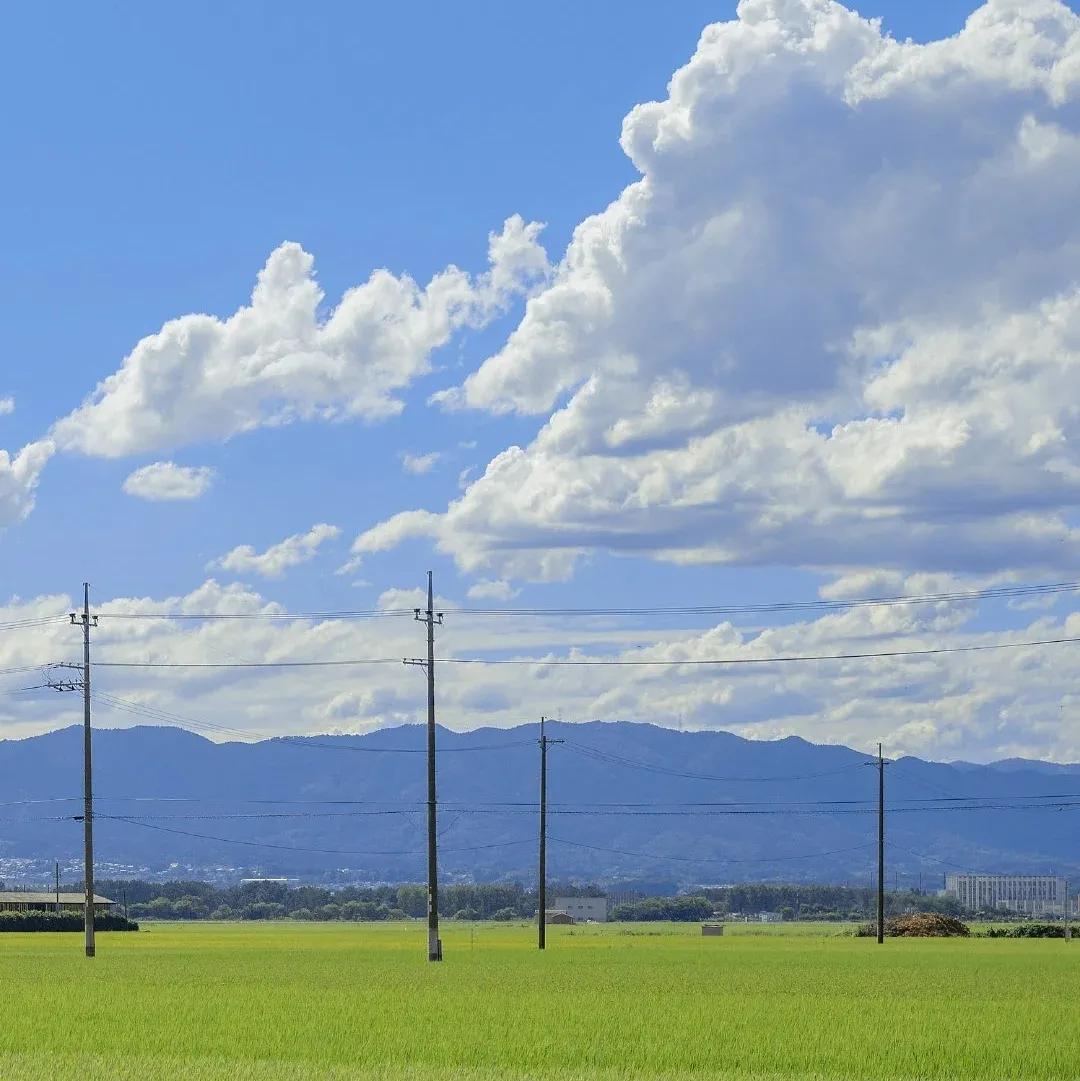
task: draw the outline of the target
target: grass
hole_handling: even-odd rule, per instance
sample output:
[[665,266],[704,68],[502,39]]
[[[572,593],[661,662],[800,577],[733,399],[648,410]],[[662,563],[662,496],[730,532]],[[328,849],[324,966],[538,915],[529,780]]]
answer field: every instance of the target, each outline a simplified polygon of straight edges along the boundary
[[83,959],[79,935],[6,935],[0,943],[0,980],[7,991],[0,1035],[0,1080],[254,1081],[555,1081],[735,1078],[745,1081],[1023,1077],[1027,1080],[1080,1078],[1080,1028],[1077,1024],[1080,947],[1057,940],[895,940],[884,944],[837,935],[837,926],[767,929],[746,925],[731,927],[722,938],[702,938],[697,926],[616,925],[549,929],[549,950],[535,951],[533,929],[522,925],[444,924],[445,963],[425,961],[425,929],[419,924],[155,924],[136,934],[101,934],[97,959]]

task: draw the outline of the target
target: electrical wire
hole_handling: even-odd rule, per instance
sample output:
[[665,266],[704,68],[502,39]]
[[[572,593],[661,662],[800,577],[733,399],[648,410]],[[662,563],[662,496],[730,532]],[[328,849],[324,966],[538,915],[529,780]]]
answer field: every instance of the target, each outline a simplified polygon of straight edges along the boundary
[[48,617],[28,617],[23,619],[0,622],[0,632],[10,630],[35,629],[51,625],[68,624],[68,616],[50,616]]
[[[313,854],[376,856],[394,856],[417,855],[424,853],[427,849],[371,851],[311,848],[212,836],[159,825],[124,816],[109,816],[97,815],[96,818],[103,818],[159,831],[198,839],[238,845]],[[534,838],[472,846],[460,847],[440,850],[445,854],[470,851],[504,848],[522,844],[533,844]]]
[[566,739],[563,744],[569,749],[586,757],[603,762],[679,778],[723,782],[769,783],[813,779],[838,775],[872,763],[869,759],[865,762],[852,763],[839,769],[808,774],[768,776],[761,777],[725,776],[679,770],[617,754]]
[[[768,805],[729,805],[695,809],[610,806],[582,808],[572,807],[548,807],[548,815],[566,817],[644,817],[707,818],[741,816],[877,815],[877,807],[852,805],[871,801],[843,801],[839,800]],[[418,806],[339,811],[294,811],[163,813],[118,816],[136,821],[163,820],[257,820],[349,818],[375,816],[396,816],[423,813],[425,806]],[[1080,801],[1060,801],[1052,803],[1021,803],[985,802],[971,805],[923,806],[886,806],[887,815],[909,813],[1036,810],[1060,810],[1080,807]],[[444,806],[449,813],[498,816],[535,815],[537,806],[463,806],[458,804]]]
[[[917,852],[905,846],[897,844],[895,841],[888,841],[886,847],[899,849],[921,860],[932,862],[948,867],[953,867],[970,874],[984,874],[988,872],[977,870],[953,862],[947,861],[922,853]],[[1001,872],[989,872],[996,874]]]
[[[1040,647],[1080,643],[1080,635],[1013,642],[1002,642],[920,648],[825,654],[783,655],[768,657],[729,657],[723,658],[643,659],[580,658],[568,659],[540,658],[445,657],[436,659],[439,664],[464,665],[508,665],[542,667],[651,667],[748,666],[814,662],[826,662],[930,656]],[[198,670],[318,668],[392,664],[401,664],[403,659],[382,657],[345,660],[234,662],[171,662],[95,661],[98,668]]]
[[[900,595],[843,599],[821,599],[756,603],[737,605],[701,605],[679,606],[509,608],[443,607],[442,613],[469,616],[505,616],[602,617],[664,615],[699,616],[841,610],[872,606],[950,603],[1060,594],[1080,590],[1080,580],[1039,584],[992,587],[978,590],[941,592],[921,595]],[[134,612],[100,612],[100,618],[107,619],[192,621],[197,620],[330,620],[410,617],[421,608],[381,608],[292,613],[277,611],[265,611],[248,613]]]
[[715,863],[730,864],[783,862],[806,859],[817,859],[839,854],[863,850],[873,847],[873,842],[824,852],[808,853],[779,857],[746,858],[698,857],[687,857],[633,852],[583,843],[555,837],[549,835],[548,840],[568,846],[640,859],[653,859],[696,864],[701,863]]

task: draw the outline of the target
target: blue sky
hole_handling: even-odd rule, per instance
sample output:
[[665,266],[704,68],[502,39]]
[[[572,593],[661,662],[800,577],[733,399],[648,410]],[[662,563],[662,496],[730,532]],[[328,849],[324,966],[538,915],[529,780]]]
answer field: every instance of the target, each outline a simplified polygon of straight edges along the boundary
[[[646,266],[680,260],[722,215],[715,205],[696,223],[684,221],[717,175],[747,221],[758,196],[770,215],[708,265],[744,268],[698,300],[703,337],[679,346],[688,376],[672,393],[703,416],[666,429],[693,456],[702,440],[754,415],[764,424],[810,401],[809,431],[851,424],[851,440],[880,423],[881,439],[830,469],[849,504],[806,529],[764,517],[734,521],[729,492],[681,526],[687,501],[711,475],[696,462],[676,480],[636,480],[618,515],[595,510],[587,485],[607,482],[583,464],[575,514],[551,521],[558,498],[508,528],[497,523],[500,496],[491,485],[475,494],[462,519],[359,542],[355,569],[340,574],[355,538],[409,510],[442,515],[493,458],[517,445],[535,462],[516,488],[524,492],[549,466],[579,475],[564,449],[535,448],[543,428],[569,402],[635,424],[651,412],[614,361],[593,405],[576,394],[598,357],[652,342],[665,307],[646,316],[636,285],[616,301],[623,322],[602,341],[582,329],[555,391],[535,390],[562,362],[544,354],[555,324],[522,323],[526,296],[546,289],[533,280],[430,353],[429,367],[393,390],[403,408],[391,418],[304,419],[101,454],[98,434],[63,445],[42,470],[33,509],[13,515],[0,536],[5,595],[24,599],[73,591],[88,577],[101,598],[185,596],[211,573],[299,610],[373,605],[384,590],[413,588],[433,566],[442,595],[462,603],[476,582],[494,582],[517,605],[626,605],[719,603],[907,591],[1077,577],[1071,496],[1044,479],[1066,477],[1071,450],[1033,466],[1018,448],[1070,437],[1066,423],[1034,402],[1025,421],[994,429],[1000,463],[972,444],[965,481],[914,471],[913,461],[967,454],[962,442],[993,410],[959,418],[942,406],[918,429],[911,386],[926,387],[928,368],[911,375],[927,342],[954,341],[980,323],[968,293],[997,305],[990,318],[1022,318],[1075,285],[1078,272],[1070,237],[1046,240],[1072,189],[1066,162],[1059,176],[1017,179],[991,208],[971,161],[990,162],[1031,116],[1039,140],[1077,131],[1077,92],[1015,85],[997,70],[938,84],[933,52],[867,92],[851,59],[847,94],[853,115],[878,117],[851,133],[801,69],[786,104],[767,94],[768,65],[724,99],[733,127],[723,134],[703,62],[697,100],[705,143],[633,161],[618,143],[623,118],[639,103],[665,100],[670,76],[691,58],[706,24],[738,25],[734,3],[601,3],[531,6],[488,3],[288,6],[250,3],[23,7],[10,14],[1,88],[12,107],[4,123],[8,166],[0,177],[7,256],[0,265],[6,336],[0,391],[15,407],[0,419],[0,446],[11,452],[46,436],[148,335],[189,312],[226,318],[248,302],[257,272],[282,242],[295,241],[314,257],[323,317],[379,267],[423,285],[450,264],[476,275],[486,270],[488,234],[513,215],[546,225],[539,237],[555,275],[576,227],[614,201],[645,172],[679,204],[664,229],[683,230],[677,251],[650,237]],[[851,236],[889,237],[882,250],[911,245],[862,296],[863,271],[832,275],[842,256],[800,233],[813,198],[831,213],[866,194],[837,163],[877,157],[898,175],[927,175],[957,196],[904,224],[910,197],[901,186],[888,228],[868,218]],[[959,32],[974,2],[878,2],[859,5],[898,41],[931,42]],[[314,557],[275,579],[206,567],[242,544],[261,552],[322,522],[341,529]],[[201,498],[150,502],[123,490],[134,470],[161,460],[214,472]],[[1034,617],[1001,607],[971,611],[958,627],[929,612],[923,625],[879,629],[882,635],[1025,628]],[[1047,10],[1068,30],[1065,5],[1003,2],[994,32],[1018,42],[1043,32]],[[875,46],[876,32],[844,23],[816,69],[833,93],[828,68]],[[742,23],[768,15],[795,28],[808,10],[827,22],[824,0],[752,0]],[[775,354],[800,337],[819,344],[758,381],[757,341],[773,326]],[[981,207],[997,248],[973,226],[941,255],[939,216],[960,221],[967,207]],[[940,256],[944,286],[927,282],[927,294],[956,291],[952,323],[911,284]],[[556,572],[505,555],[555,544],[578,554]],[[643,502],[649,484],[689,486],[657,516]],[[874,525],[885,502],[935,529]],[[1067,753],[1063,746],[1017,734],[993,746]],[[532,352],[515,367],[496,361],[516,330]],[[780,478],[806,457],[788,437],[774,458]],[[873,346],[833,372],[830,358],[861,334]],[[739,479],[737,504],[788,499]],[[875,467],[902,459],[906,473],[873,492]],[[465,409],[428,404],[431,394],[464,385]],[[995,722],[985,717],[961,742],[981,754]],[[1019,253],[1017,268],[967,273],[974,263],[994,267],[1002,249]],[[839,399],[852,378],[871,388],[858,408]],[[428,473],[408,472],[404,455],[440,455]],[[977,511],[981,462],[997,478]],[[664,466],[664,438],[651,434],[645,451]],[[776,163],[771,156],[805,138],[807,151]],[[912,421],[901,439],[884,432],[888,418]],[[929,112],[917,92],[934,87],[944,101]],[[695,312],[679,307],[679,332],[699,326]],[[1028,526],[1045,511],[1061,536]],[[980,101],[983,136],[964,116]],[[1049,33],[1050,47],[1067,57],[1075,47]],[[780,282],[774,305],[758,304],[770,282]],[[706,724],[709,700],[685,707]],[[990,64],[989,32],[974,51]],[[1039,615],[1066,619],[1067,603]],[[951,257],[967,270],[944,278]],[[843,516],[860,500],[856,528]]]
[[[17,411],[2,422],[5,447],[28,442],[77,404],[144,335],[186,311],[228,314],[246,299],[261,261],[283,240],[297,240],[311,252],[329,301],[382,265],[422,280],[449,263],[482,269],[486,234],[512,212],[547,223],[543,243],[557,254],[580,219],[604,206],[635,174],[617,142],[621,118],[635,103],[662,96],[671,72],[689,57],[705,24],[732,16],[733,3],[552,5],[541,14],[517,4],[321,5],[317,17],[286,5],[192,4],[182,14],[146,5],[24,7],[15,13],[3,80],[5,97],[18,102],[6,128],[11,168],[0,180],[8,255],[0,269],[9,340],[0,393],[16,398]],[[23,595],[75,588],[86,576],[114,595],[185,592],[206,561],[243,542],[263,548],[318,520],[356,532],[410,503],[437,509],[454,488],[458,471],[535,432],[536,423],[440,414],[422,407],[426,394],[448,382],[439,372],[418,385],[403,416],[388,425],[299,426],[184,450],[177,459],[215,466],[222,479],[208,498],[188,504],[139,504],[119,488],[134,462],[66,457],[50,463],[33,516],[1,541],[13,590]],[[931,38],[960,28],[969,3],[864,5],[899,37]],[[279,586],[289,602],[338,608],[343,582],[307,567]],[[375,586],[404,583],[428,567],[424,545],[380,559]],[[477,440],[431,476],[403,478],[397,454],[437,450]],[[499,336],[496,328],[454,344],[438,360],[447,367],[476,365]],[[699,573],[673,584],[663,568],[641,565],[637,590],[683,588],[690,604],[703,586]],[[615,602],[623,584],[623,567],[589,576],[598,602]],[[746,592],[785,595],[791,583],[782,571],[754,577]],[[724,592],[741,591],[747,572],[722,576]],[[445,589],[455,580],[452,562],[438,566]]]

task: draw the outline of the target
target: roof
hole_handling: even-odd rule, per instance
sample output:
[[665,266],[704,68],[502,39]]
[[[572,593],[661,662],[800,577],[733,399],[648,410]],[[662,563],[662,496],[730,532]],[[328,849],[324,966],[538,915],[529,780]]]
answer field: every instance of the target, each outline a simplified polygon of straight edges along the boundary
[[[53,892],[0,891],[0,904],[9,903],[40,904],[55,904],[57,900],[57,894]],[[59,897],[60,904],[83,904],[85,894],[60,892]],[[113,900],[94,894],[94,904],[116,904]]]

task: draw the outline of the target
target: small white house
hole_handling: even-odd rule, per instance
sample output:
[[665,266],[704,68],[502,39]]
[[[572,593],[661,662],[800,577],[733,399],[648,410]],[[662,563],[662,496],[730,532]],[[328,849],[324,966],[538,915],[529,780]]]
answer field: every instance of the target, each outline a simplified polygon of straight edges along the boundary
[[554,902],[554,909],[567,913],[576,922],[607,922],[609,917],[608,912],[608,899],[604,897],[555,897]]

